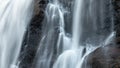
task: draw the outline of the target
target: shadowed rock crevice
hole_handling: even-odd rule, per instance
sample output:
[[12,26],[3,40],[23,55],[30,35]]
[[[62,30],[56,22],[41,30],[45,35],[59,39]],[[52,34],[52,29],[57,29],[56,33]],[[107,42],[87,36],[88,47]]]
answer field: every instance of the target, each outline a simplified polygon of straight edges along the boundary
[[20,62],[19,67],[22,68],[31,68],[34,60],[37,49],[41,38],[41,32],[42,34],[41,28],[42,30],[41,26],[42,28],[42,22],[44,19],[45,13],[45,9],[48,2],[47,0],[35,0],[34,5],[35,3],[34,8],[34,10],[33,17],[30,24],[29,23],[29,27],[28,27],[25,35],[24,38],[22,47],[19,60],[20,60]]

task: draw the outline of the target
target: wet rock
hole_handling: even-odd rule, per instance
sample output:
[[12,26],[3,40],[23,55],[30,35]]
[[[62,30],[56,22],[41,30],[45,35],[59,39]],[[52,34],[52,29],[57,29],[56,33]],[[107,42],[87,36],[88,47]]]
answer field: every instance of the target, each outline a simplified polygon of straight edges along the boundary
[[24,37],[23,43],[20,55],[19,60],[20,61],[19,68],[31,68],[34,61],[34,58],[39,44],[41,37],[41,32],[42,34],[41,28],[42,30],[41,26],[42,28],[42,21],[44,20],[45,14],[45,8],[47,4],[48,1],[46,0],[35,0],[34,11],[33,17],[30,23],[28,29],[27,27],[27,31]]
[[114,8],[113,6],[114,10],[114,20],[115,26],[116,36],[119,37],[120,35],[120,0],[113,0],[113,4]]
[[87,62],[82,65],[85,67],[85,65],[89,67],[86,68],[120,68],[120,55],[119,51],[120,53],[120,48],[115,47],[111,47],[111,45],[109,46],[107,46],[96,49],[95,51],[88,56],[87,61]]
[[114,16],[114,30],[116,31],[116,35],[115,42],[116,43],[108,45],[104,47],[101,47],[95,50],[93,53],[89,54],[90,55],[86,57],[86,61],[83,63],[83,67],[85,68],[86,65],[87,67],[88,68],[120,68],[120,52],[119,54],[120,50],[120,0],[113,0],[112,5],[113,3],[113,7],[114,11],[113,9],[114,13],[113,12]]

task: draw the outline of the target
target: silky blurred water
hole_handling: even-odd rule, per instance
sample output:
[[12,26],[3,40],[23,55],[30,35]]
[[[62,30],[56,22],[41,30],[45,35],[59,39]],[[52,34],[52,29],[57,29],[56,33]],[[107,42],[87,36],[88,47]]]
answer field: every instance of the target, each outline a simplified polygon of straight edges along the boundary
[[[39,67],[46,68],[83,68],[82,65],[88,55],[98,48],[109,44],[111,40],[113,40],[115,33],[113,30],[114,25],[113,24],[113,20],[112,13],[111,9],[112,9],[110,0],[97,0],[99,1],[93,0],[73,0],[75,1],[69,0],[49,0],[49,2],[46,9],[46,17],[44,21],[43,22],[43,28],[42,32],[43,32],[42,36],[43,36],[42,40],[40,42],[38,50],[36,54],[35,64],[35,68],[41,68]],[[84,66],[87,68],[90,68],[86,66]],[[108,10],[105,9],[107,8]]]
[[[33,63],[30,68],[83,68],[82,63],[86,61],[87,56],[95,50],[100,47],[103,47],[107,45],[112,42],[115,35],[115,32],[113,31],[114,25],[113,26],[114,19],[112,15],[112,9],[111,0],[49,0],[49,2],[47,5],[45,12],[45,18],[42,23],[41,40]],[[19,63],[21,63],[19,59],[19,62],[18,59],[20,52],[22,43],[24,36],[24,34],[32,16],[33,6],[33,0],[27,0],[29,1],[21,0],[3,0],[5,1],[0,0],[1,1],[0,6],[0,68],[19,68]],[[84,67],[89,68],[91,68],[86,65]]]
[[21,46],[24,34],[32,16],[31,17],[32,13],[32,8],[33,10],[32,3],[34,1],[30,0],[27,1],[23,0],[0,0],[0,68],[18,68],[17,64],[18,65],[20,63],[16,63],[20,61],[18,61],[18,57],[21,49]]

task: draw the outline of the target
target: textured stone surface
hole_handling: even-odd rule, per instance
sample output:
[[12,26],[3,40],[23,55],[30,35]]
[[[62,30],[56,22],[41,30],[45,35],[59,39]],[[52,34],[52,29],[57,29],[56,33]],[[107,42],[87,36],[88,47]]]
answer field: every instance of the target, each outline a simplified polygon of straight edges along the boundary
[[29,28],[28,26],[27,31],[24,38],[23,43],[22,50],[21,51],[19,61],[20,59],[20,68],[31,68],[34,61],[34,59],[37,49],[38,46],[41,38],[41,33],[42,33],[41,29],[42,25],[42,21],[44,20],[45,13],[44,15],[46,4],[47,4],[47,0],[35,0],[34,11],[33,17],[30,24],[29,23]]
[[114,10],[114,17],[115,27],[115,31],[117,31],[117,37],[120,36],[120,0],[113,0]]
[[[86,64],[88,67],[89,68],[120,68],[120,55],[119,51],[120,53],[120,48],[110,46],[110,45],[107,46],[99,48],[89,55],[87,59],[88,63],[87,61],[85,65],[84,63],[84,68]],[[112,43],[111,45],[113,45]]]
[[114,31],[115,29],[116,33],[115,43],[108,45],[105,47],[103,47],[99,48],[89,55],[87,61],[84,65],[82,66],[85,66],[85,64],[89,67],[87,68],[120,68],[120,0],[113,0],[112,5],[113,3],[114,15],[114,28],[115,26]]

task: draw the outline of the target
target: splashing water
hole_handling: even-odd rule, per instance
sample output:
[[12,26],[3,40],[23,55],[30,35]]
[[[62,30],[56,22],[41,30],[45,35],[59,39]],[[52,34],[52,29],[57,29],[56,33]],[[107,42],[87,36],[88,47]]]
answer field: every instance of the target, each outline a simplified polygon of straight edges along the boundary
[[31,18],[32,12],[32,4],[31,6],[32,0],[28,0],[27,2],[24,0],[0,0],[0,68],[18,68],[17,66],[17,62],[20,51],[23,38],[24,34],[24,33],[26,30],[26,28]]
[[[88,43],[84,42],[84,44],[80,42],[83,42],[83,39],[89,40],[88,39],[92,37],[86,38],[85,36],[84,38],[81,36],[84,36],[84,31],[89,32],[90,34],[90,35],[86,33],[85,35],[91,36],[96,38],[91,40],[94,41],[98,39],[98,35],[94,33],[98,32],[99,28],[103,28],[106,24],[104,24],[104,18],[101,17],[101,18],[98,22],[99,14],[97,19],[97,13],[94,14],[94,10],[96,3],[95,5],[91,4],[97,1],[93,0],[91,0],[87,2],[86,0],[75,0],[74,5],[74,10],[71,16],[73,17],[72,25],[73,26],[68,28],[72,28],[72,32],[71,36],[73,37],[68,36],[66,31],[65,28],[67,26],[65,20],[65,16],[64,16],[66,11],[63,7],[59,0],[53,0],[52,2],[51,0],[47,6],[46,11],[46,18],[43,23],[44,23],[43,29],[43,33],[42,35],[43,37],[40,43],[38,50],[36,54],[35,64],[35,68],[71,68],[82,68],[82,65],[88,55],[98,48],[102,46],[101,44],[103,43],[106,45],[110,43],[109,41],[113,38],[115,34],[114,33],[113,31],[107,32],[106,33],[108,38],[106,39],[106,37],[104,38],[102,38],[101,34],[99,38],[103,40],[105,39],[105,43],[100,41],[99,45],[95,46],[96,45],[96,41],[95,43]],[[103,11],[105,9],[100,9],[102,10],[100,11],[96,11],[102,15],[100,16],[104,16]],[[86,10],[86,1],[89,5],[89,6]],[[88,17],[85,16],[92,16],[95,18],[90,18],[90,21]],[[103,0],[99,2],[101,3],[105,3],[104,2]],[[113,24],[110,28],[110,29],[113,28]],[[101,4],[102,6],[104,5],[102,4]],[[69,0],[64,0],[67,1]],[[88,23],[83,23],[86,22]],[[101,8],[101,6],[99,7]],[[109,24],[111,24],[110,22]],[[87,29],[88,27],[88,31]],[[109,35],[111,36],[108,36]]]
[[[79,44],[80,39],[82,32],[81,34],[82,30],[82,22],[81,18],[82,20],[81,15],[82,11],[80,10],[82,10],[82,6],[83,0],[78,0],[80,1],[76,0],[75,3],[74,10],[75,10],[73,14],[73,32],[72,30],[73,37],[71,38],[72,42],[71,40],[71,45],[69,45],[70,48],[66,50],[63,50],[63,51],[59,56],[57,60],[53,66],[53,68],[82,68],[82,64],[86,56],[97,48],[98,47],[93,47],[89,45],[87,47],[83,46],[81,46],[80,42]],[[86,53],[84,55],[83,53],[84,49],[86,49]],[[67,44],[63,44],[64,47],[69,46]],[[62,42],[67,42],[65,40]]]
[[[33,68],[83,68],[82,65],[88,55],[98,48],[109,44],[113,40],[115,33],[113,30],[114,26],[113,25],[113,18],[111,15],[111,13],[107,12],[107,14],[111,16],[109,24],[110,26],[107,31],[106,33],[105,30],[101,31],[105,26],[105,16],[109,17],[104,13],[105,11],[105,3],[108,3],[112,1],[107,2],[107,0],[76,0],[72,2],[74,7],[71,8],[74,8],[70,11],[66,10],[66,9],[65,5],[61,2],[68,2],[72,0],[49,0],[49,2],[46,9],[46,17],[44,21],[43,20],[43,25],[42,38],[40,42],[39,47],[37,51],[33,66]],[[0,0],[0,27],[0,68],[19,68],[19,63],[18,59],[21,48],[23,37],[26,30],[27,25],[28,25],[31,18],[33,5],[32,4],[33,0],[28,0],[27,2],[24,0]],[[73,19],[68,22],[66,22],[66,17],[68,16],[64,16],[68,13],[69,14],[70,13],[71,18]],[[71,33],[67,32],[66,27],[70,27],[68,28],[72,31]],[[69,26],[65,24],[68,23],[72,25],[73,26]],[[110,9],[108,10],[112,10],[110,4]],[[97,40],[97,42],[93,41]],[[108,17],[107,20],[108,22]],[[105,41],[100,41],[103,40]],[[98,45],[95,44],[97,43]]]

